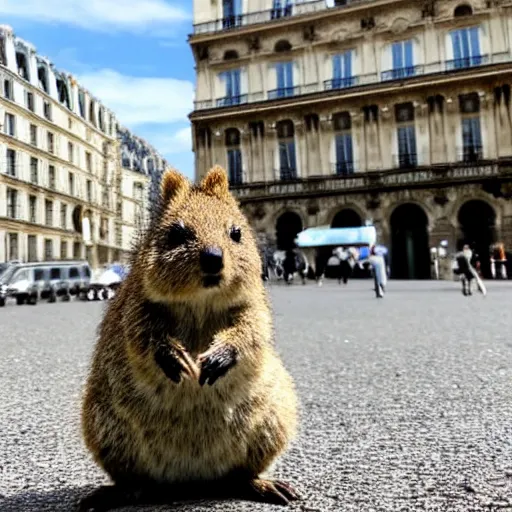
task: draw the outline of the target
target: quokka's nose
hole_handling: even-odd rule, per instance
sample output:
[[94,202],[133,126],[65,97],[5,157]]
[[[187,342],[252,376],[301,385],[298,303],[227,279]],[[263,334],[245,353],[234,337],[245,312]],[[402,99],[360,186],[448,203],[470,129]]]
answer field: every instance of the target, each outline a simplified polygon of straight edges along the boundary
[[220,272],[223,267],[223,253],[221,248],[217,247],[208,247],[200,253],[200,265],[203,272],[207,274],[216,274]]

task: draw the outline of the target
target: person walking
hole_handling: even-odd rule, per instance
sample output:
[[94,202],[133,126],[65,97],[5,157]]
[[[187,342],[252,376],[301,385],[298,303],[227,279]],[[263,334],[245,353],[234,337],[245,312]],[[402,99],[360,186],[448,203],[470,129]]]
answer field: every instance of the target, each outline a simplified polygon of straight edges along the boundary
[[478,290],[485,296],[487,293],[486,288],[478,273],[476,268],[478,260],[476,254],[474,254],[469,245],[465,244],[460,252],[455,255],[455,259],[457,265],[454,271],[455,274],[460,276],[462,285],[462,294],[465,296],[471,296],[472,292],[471,287],[473,280],[476,282]]
[[376,252],[376,246],[371,246],[369,260],[372,270],[374,278],[376,298],[383,298],[385,291],[387,283],[387,278],[386,265],[384,257]]

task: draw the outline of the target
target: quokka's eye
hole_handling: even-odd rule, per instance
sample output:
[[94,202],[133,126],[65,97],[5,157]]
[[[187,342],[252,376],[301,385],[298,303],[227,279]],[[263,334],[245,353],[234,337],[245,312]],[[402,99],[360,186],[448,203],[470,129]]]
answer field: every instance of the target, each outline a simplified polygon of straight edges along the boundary
[[230,236],[231,238],[234,242],[239,243],[241,242],[241,229],[238,227],[233,226],[230,231]]
[[183,223],[179,222],[170,226],[167,232],[167,242],[169,247],[174,248],[184,244],[190,241],[194,238],[194,234],[189,228],[185,227]]

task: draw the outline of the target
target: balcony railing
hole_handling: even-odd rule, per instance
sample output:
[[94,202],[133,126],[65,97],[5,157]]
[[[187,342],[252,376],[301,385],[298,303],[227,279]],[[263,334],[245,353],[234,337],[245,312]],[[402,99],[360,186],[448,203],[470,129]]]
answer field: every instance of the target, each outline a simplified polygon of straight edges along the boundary
[[484,160],[473,163],[463,162],[447,164],[438,164],[430,166],[420,166],[408,169],[391,169],[379,171],[358,172],[346,175],[317,176],[306,178],[291,177],[286,180],[277,180],[268,182],[248,183],[231,187],[233,194],[242,200],[264,200],[270,197],[296,197],[359,192],[382,191],[407,187],[427,187],[435,184],[446,185],[464,182],[478,182],[484,179],[502,176],[512,177],[512,158],[489,161]]
[[451,60],[446,61],[446,70],[449,71],[460,70],[483,65],[488,64],[490,60],[488,55],[481,55],[475,56],[462,58]]
[[394,155],[393,154],[393,158],[394,168],[405,169],[413,168],[418,166],[418,156],[416,152],[409,152],[411,153],[404,152],[406,153],[401,153]]
[[354,174],[356,167],[356,163],[352,161],[342,161],[331,164],[332,173],[338,176],[349,176]]
[[195,24],[193,28],[194,35],[214,33],[223,30],[239,29],[245,26],[269,22],[287,17],[297,16],[327,10],[343,8],[362,3],[368,3],[374,0],[335,0],[335,5],[331,7],[327,6],[325,0],[296,0],[292,6],[271,9],[230,16],[208,22]]
[[[350,88],[367,86],[397,80],[408,80],[417,77],[449,72],[463,71],[471,68],[493,64],[499,64],[512,61],[512,54],[510,51],[466,59],[460,59],[456,61],[442,61],[419,65],[412,67],[385,71],[380,74],[374,73],[341,79],[332,79],[323,81],[323,88],[317,83],[310,84],[272,90],[267,93],[266,97],[263,91],[242,95],[240,103],[254,103],[259,101],[272,100],[294,97],[321,92],[341,90]],[[218,107],[236,106],[222,103],[223,98],[215,102],[211,100],[195,101],[195,111],[214,108],[214,103]],[[473,65],[462,67],[464,63]],[[454,64],[459,61],[465,61],[459,64]]]
[[381,80],[384,81],[402,79],[424,74],[425,70],[423,65],[416,65],[418,66],[413,66],[393,69],[385,71],[381,73]]
[[246,94],[241,94],[243,95],[232,96],[228,96],[221,98],[217,99],[216,104],[217,107],[224,107],[237,105],[244,104],[248,102],[248,95]]
[[271,100],[284,98],[294,96],[300,94],[300,87],[296,86],[290,87],[280,88],[268,91],[268,99]]
[[280,176],[281,181],[289,181],[296,180],[297,178],[297,169],[292,167],[287,167],[281,166],[278,172],[279,177]]
[[459,161],[470,163],[477,162],[483,160],[483,147],[479,145],[467,145],[457,149],[458,157]]

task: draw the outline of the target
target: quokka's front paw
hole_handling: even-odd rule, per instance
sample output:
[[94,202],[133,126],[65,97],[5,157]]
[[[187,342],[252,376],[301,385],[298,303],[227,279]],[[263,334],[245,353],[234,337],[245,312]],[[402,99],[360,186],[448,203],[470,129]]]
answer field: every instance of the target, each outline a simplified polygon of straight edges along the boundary
[[215,347],[202,354],[199,358],[199,363],[201,370],[199,379],[199,383],[202,387],[206,382],[211,386],[220,378],[224,376],[237,362],[237,352],[235,348],[229,345],[224,345],[219,347]]
[[174,382],[177,383],[181,382],[182,377],[197,380],[199,377],[199,369],[187,351],[177,343],[170,342],[168,343],[159,345],[155,353],[155,360],[166,376]]

